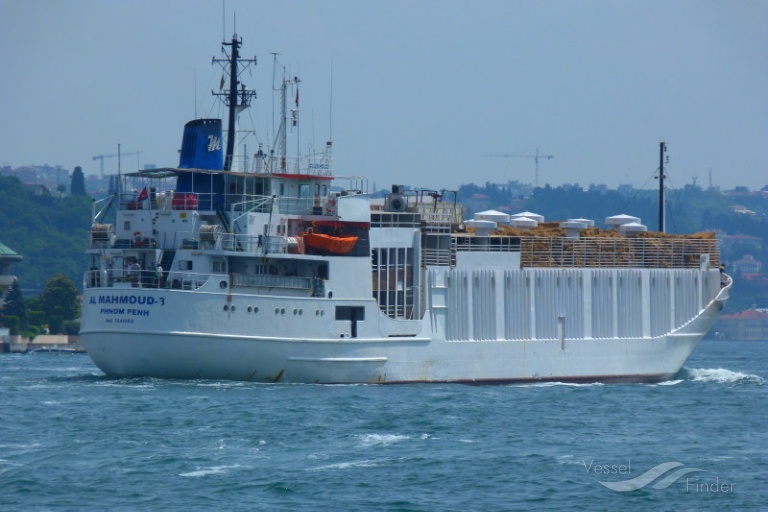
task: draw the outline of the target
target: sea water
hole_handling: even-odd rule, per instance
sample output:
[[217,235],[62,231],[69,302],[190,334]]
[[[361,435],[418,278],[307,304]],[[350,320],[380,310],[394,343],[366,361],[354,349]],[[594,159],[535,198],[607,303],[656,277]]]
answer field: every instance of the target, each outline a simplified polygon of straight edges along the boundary
[[703,341],[675,380],[655,385],[576,385],[564,384],[471,386],[465,385],[302,385],[106,378],[85,355],[0,355],[0,510],[164,510],[389,510],[412,511],[455,510],[765,510],[768,505],[768,342]]

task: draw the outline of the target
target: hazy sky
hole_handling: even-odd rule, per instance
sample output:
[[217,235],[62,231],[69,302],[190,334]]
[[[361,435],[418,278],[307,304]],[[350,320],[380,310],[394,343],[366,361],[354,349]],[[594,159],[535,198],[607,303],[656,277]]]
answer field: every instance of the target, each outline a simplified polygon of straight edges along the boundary
[[[210,90],[218,87],[222,69],[210,64],[225,36],[228,40],[235,29],[243,39],[245,56],[256,56],[260,63],[242,80],[259,94],[241,126],[253,126],[266,144],[272,133],[272,52],[280,52],[282,62],[301,78],[299,147],[323,146],[332,126],[336,174],[368,176],[380,189],[396,182],[441,189],[471,182],[535,181],[533,158],[495,158],[486,155],[540,151],[555,158],[540,161],[540,184],[597,183],[653,188],[660,139],[668,141],[670,186],[680,188],[694,180],[706,188],[710,171],[714,186],[759,188],[768,184],[768,0],[623,1],[413,0],[238,1],[190,0],[0,0],[0,113],[0,164],[82,166],[88,175],[99,172],[94,155],[116,153],[119,142],[124,152],[142,152],[123,160],[124,171],[141,165],[176,166],[184,123],[192,118],[222,115]],[[107,159],[104,170],[116,171],[117,159]]]

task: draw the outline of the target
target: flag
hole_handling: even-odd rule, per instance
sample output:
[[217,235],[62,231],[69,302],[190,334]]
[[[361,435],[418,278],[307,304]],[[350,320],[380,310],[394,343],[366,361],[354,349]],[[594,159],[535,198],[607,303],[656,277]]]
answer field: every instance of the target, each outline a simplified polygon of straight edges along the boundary
[[142,189],[142,190],[135,201],[140,202],[147,199],[148,198],[148,194],[146,186]]

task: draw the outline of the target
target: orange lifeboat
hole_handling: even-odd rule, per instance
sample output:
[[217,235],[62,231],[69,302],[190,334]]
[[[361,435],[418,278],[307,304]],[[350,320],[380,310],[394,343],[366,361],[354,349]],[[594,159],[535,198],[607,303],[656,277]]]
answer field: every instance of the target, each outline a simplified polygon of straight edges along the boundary
[[353,249],[358,240],[358,236],[341,237],[317,233],[308,232],[302,234],[306,246],[310,247],[314,249],[342,255],[350,253]]

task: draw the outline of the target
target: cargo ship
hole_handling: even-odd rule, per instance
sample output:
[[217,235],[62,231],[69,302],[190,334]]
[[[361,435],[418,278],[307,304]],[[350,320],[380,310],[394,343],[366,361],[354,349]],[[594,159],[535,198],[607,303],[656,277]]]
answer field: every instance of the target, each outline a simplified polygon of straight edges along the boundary
[[[555,381],[574,382],[653,382],[673,378],[723,309],[732,280],[721,271],[717,240],[709,233],[682,236],[648,231],[639,219],[624,215],[608,218],[604,230],[585,218],[550,222],[530,212],[514,216],[489,211],[467,220],[454,191],[414,190],[395,184],[384,200],[373,200],[363,187],[334,187],[331,141],[322,150],[303,157],[288,157],[284,141],[286,125],[297,122],[298,88],[295,110],[286,106],[300,80],[295,77],[281,79],[279,144],[238,165],[234,141],[237,117],[254,95],[239,81],[241,39],[226,41],[230,86],[225,98],[229,111],[226,150],[222,119],[197,119],[185,124],[179,165],[121,174],[119,191],[95,204],[87,251],[91,267],[85,275],[81,335],[88,354],[106,375],[303,383],[404,383],[427,382],[502,383]],[[113,207],[114,222],[106,222]]]

